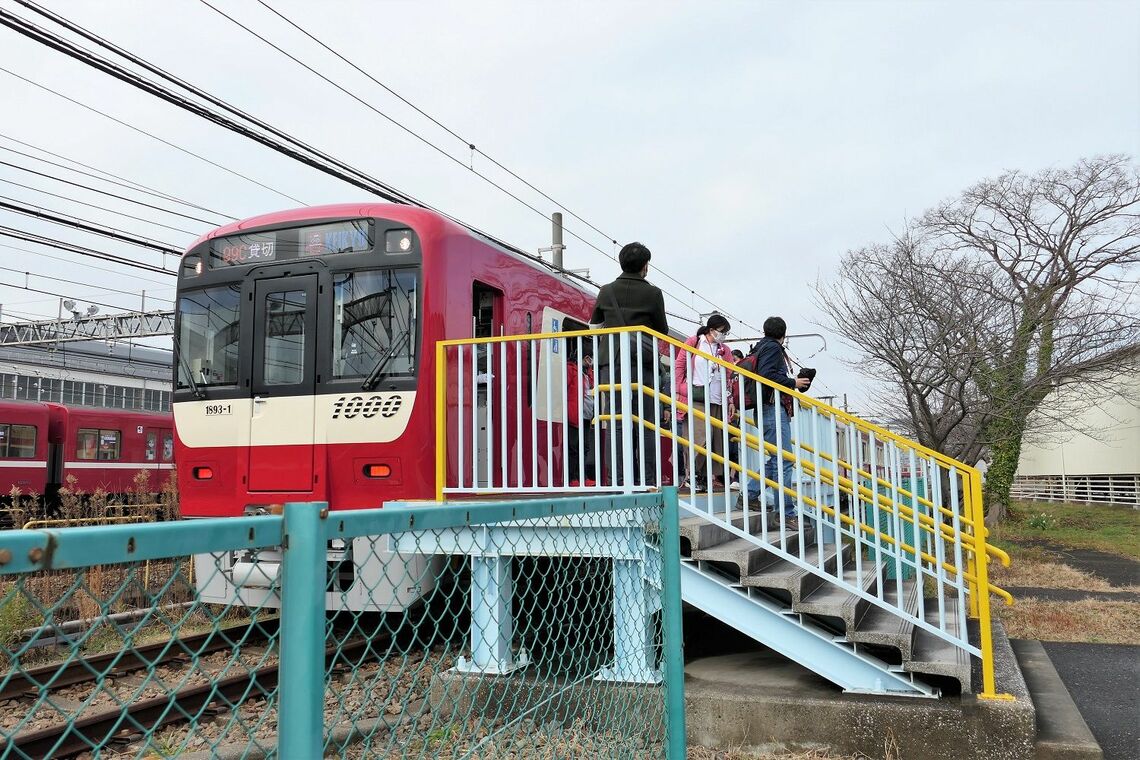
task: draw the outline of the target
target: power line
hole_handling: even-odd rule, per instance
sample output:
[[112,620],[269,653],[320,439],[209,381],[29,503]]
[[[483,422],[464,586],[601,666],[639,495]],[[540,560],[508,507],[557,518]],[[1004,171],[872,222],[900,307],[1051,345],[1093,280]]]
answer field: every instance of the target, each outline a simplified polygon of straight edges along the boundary
[[[65,100],[139,133],[222,170],[296,203],[306,205],[303,201],[250,178],[243,174],[211,160],[147,131],[137,127],[96,108],[92,107],[53,89],[22,76],[0,65],[0,71]],[[0,23],[4,23],[9,14],[0,8]]]
[[[0,243],[0,248],[5,248],[29,254],[38,257],[51,259],[65,263],[71,266],[75,266],[114,274],[122,276],[122,271],[98,266],[84,262],[53,255],[40,251],[35,251],[17,246]],[[140,282],[146,282],[164,286],[162,290],[174,290],[174,288],[167,286],[161,281],[140,276],[136,274],[130,275]],[[48,245],[45,242],[40,245]]]
[[176,276],[176,272],[157,266],[120,257],[75,244],[6,226],[0,225],[0,235],[73,253],[143,270],[172,276]]
[[[389,93],[491,163],[577,220],[615,245],[617,240],[578,214],[570,210],[562,203],[479,148],[474,143],[447,126],[386,84],[327,44],[263,0],[257,2],[318,45]],[[545,217],[544,213],[522,200],[482,174],[388,115],[362,100],[354,94],[226,14],[214,7],[204,0],[199,0],[206,5],[330,84],[349,95],[400,128],[427,144],[513,198]],[[723,309],[706,297],[689,288],[689,293],[698,297],[721,313],[753,329],[758,329]],[[571,231],[566,230],[571,235],[611,260],[616,261],[615,257]],[[666,278],[682,287],[689,287],[659,267],[654,268]]]
[[[16,269],[10,267],[0,266],[0,270],[11,272],[18,274],[22,274],[28,277],[37,277],[67,284],[86,286],[91,286],[91,283],[71,280],[55,276],[36,273],[28,271]],[[141,298],[146,295],[139,291],[129,291],[104,286],[97,292],[104,293],[112,292]],[[166,303],[173,304],[173,300],[156,296],[152,299]],[[20,286],[10,285],[4,284],[14,288]]]
[[[178,203],[184,206],[215,215],[229,221],[236,221],[235,217],[211,209],[96,167],[1,133],[0,137],[23,146],[78,165],[91,170],[97,174],[84,171],[5,146],[0,146],[1,149],[14,153],[85,176],[138,192]],[[217,225],[216,221],[206,220],[187,216],[187,218],[206,223]],[[177,212],[167,210],[167,213],[183,215]]]
[[66,226],[126,243],[146,248],[170,255],[181,256],[182,251],[169,244],[138,237],[76,217],[69,219],[47,211],[35,211],[38,207],[15,204],[0,200],[0,209],[4,209],[52,223]]
[[[60,298],[67,298],[70,296],[56,292],[39,289],[28,286],[5,284],[1,287],[8,287],[14,289],[20,289],[53,296]],[[124,307],[105,303],[88,299],[79,299],[86,303],[92,304],[122,311],[131,312],[135,310]],[[98,294],[111,291],[100,290],[94,292]]]
[[[150,219],[133,215],[120,211],[70,197],[61,195],[20,183],[0,178],[0,182],[70,202],[149,224],[195,237],[198,233],[164,224]],[[0,196],[9,200],[16,201],[20,200],[4,196]]]

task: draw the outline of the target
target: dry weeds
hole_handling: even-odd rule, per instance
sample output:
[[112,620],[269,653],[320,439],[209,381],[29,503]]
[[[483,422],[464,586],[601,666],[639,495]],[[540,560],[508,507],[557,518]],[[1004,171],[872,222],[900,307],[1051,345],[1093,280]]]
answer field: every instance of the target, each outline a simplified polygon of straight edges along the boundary
[[1013,607],[997,606],[998,613],[1010,638],[1033,639],[1051,641],[1140,645],[1140,603],[1095,600],[1091,599],[1073,602],[1050,601],[1029,597],[1017,600]]
[[997,563],[993,565],[990,573],[992,582],[1003,588],[1021,587],[1075,589],[1090,591],[1109,591],[1118,590],[1103,579],[1065,564],[1045,559],[1020,555],[1014,557],[1010,567],[1006,568]]

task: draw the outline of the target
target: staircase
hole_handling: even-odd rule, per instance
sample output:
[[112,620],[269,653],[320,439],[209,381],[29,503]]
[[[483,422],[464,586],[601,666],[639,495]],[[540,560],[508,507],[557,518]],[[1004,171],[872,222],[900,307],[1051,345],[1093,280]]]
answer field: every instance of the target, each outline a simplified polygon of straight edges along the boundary
[[[824,577],[786,559],[763,543],[735,536],[704,516],[694,515],[681,519],[682,598],[763,644],[802,663],[811,670],[852,692],[889,693],[917,696],[937,696],[939,683],[954,682],[953,691],[971,691],[970,655],[893,612],[894,608],[918,614],[920,586],[914,579],[897,583],[886,578],[886,563],[880,560],[857,564],[853,545],[818,542],[808,526],[801,558],[810,565],[821,564],[833,574],[840,569],[870,597],[882,590],[885,606],[876,606],[862,596],[830,583]],[[960,616],[953,599],[947,612],[955,635]],[[813,638],[826,656],[803,657]],[[744,525],[745,514],[737,510],[730,518],[735,525]],[[925,606],[937,609],[937,600],[927,598]],[[799,551],[799,535],[792,540],[793,550]],[[736,614],[725,616],[726,607],[736,607]],[[792,630],[778,621],[782,618],[792,622]],[[692,506],[682,499],[681,504],[688,511]]]
[[[1011,602],[1009,594],[988,582],[988,565],[994,558],[1008,565],[1008,555],[987,543],[978,471],[907,439],[642,327],[449,341],[437,345],[437,453],[437,495],[634,492],[682,482],[702,464],[711,486],[679,489],[683,600],[850,692],[921,697],[976,692],[980,698],[1007,699],[996,692],[989,611],[991,593]],[[768,384],[776,394],[770,414],[786,399],[795,411],[786,434],[779,425],[769,439],[749,414],[725,419],[702,404],[692,404],[692,366],[707,361],[740,410]],[[595,390],[598,413],[592,422],[581,418],[582,400],[566,398],[573,357],[598,353],[603,342],[614,362]],[[651,336],[671,382],[644,378],[646,341],[634,332]],[[801,527],[791,531],[772,509],[783,499],[794,507]],[[733,479],[759,492],[746,502],[720,485]],[[598,464],[592,476],[586,469],[591,448]],[[704,428],[703,444],[695,442],[697,425]]]

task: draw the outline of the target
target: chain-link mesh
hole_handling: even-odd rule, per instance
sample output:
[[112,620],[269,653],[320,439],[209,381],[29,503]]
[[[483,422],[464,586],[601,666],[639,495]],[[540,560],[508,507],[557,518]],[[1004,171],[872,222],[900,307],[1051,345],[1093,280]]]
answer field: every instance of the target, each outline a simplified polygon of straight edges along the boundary
[[[631,508],[568,512],[546,517],[481,523],[479,513],[490,505],[319,514],[317,505],[299,505],[315,526],[320,550],[311,554],[326,571],[307,603],[283,590],[305,572],[292,555],[303,532],[281,517],[260,518],[259,532],[207,552],[164,540],[166,552],[187,554],[111,564],[148,544],[149,525],[55,530],[38,562],[41,567],[97,535],[79,569],[25,571],[9,558],[25,551],[36,531],[0,531],[0,745],[0,758],[95,757],[441,757],[661,757],[667,753],[661,497],[628,497]],[[316,730],[294,746],[278,746],[297,715],[316,720]],[[314,638],[310,656],[296,655],[302,627],[323,620],[324,639]],[[323,692],[295,687],[301,670],[324,682]],[[232,520],[182,522],[201,533]]]

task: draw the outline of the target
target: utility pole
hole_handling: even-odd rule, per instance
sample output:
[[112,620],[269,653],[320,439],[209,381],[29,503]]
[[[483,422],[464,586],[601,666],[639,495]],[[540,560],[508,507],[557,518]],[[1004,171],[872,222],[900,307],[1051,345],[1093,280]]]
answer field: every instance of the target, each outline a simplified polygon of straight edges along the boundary
[[843,395],[843,409],[846,414],[848,411],[848,406],[847,395],[845,392]]
[[552,215],[552,259],[554,266],[560,269],[563,268],[563,252],[565,247],[563,243],[563,221],[561,212],[554,212]]

